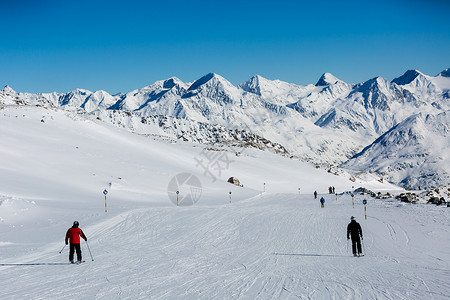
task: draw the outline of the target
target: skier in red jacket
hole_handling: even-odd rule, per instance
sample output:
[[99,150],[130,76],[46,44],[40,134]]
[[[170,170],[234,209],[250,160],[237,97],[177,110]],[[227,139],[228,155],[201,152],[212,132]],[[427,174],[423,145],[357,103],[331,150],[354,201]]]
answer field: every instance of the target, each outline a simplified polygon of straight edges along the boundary
[[66,246],[70,240],[70,244],[69,261],[73,264],[74,252],[76,249],[78,263],[82,263],[82,258],[80,244],[80,236],[87,242],[87,238],[83,232],[79,227],[78,229],[79,223],[78,221],[74,221],[73,226],[69,228],[66,234],[65,241]]

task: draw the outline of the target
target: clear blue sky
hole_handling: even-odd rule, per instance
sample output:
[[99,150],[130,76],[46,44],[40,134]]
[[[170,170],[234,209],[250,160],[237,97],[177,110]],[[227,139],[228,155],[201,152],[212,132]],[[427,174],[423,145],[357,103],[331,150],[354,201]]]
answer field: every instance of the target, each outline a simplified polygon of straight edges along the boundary
[[276,79],[304,85],[316,82],[322,73],[329,72],[346,82],[358,83],[379,75],[390,80],[410,69],[417,69],[429,75],[435,75],[450,65],[450,1],[439,0],[315,1],[236,1],[232,0],[186,1],[136,1],[6,0],[0,0],[0,85],[9,85],[19,92],[67,92],[74,89],[105,90],[110,93],[127,92],[169,77],[175,76],[186,82],[191,82],[210,72],[218,73],[236,85],[257,74],[270,79]]

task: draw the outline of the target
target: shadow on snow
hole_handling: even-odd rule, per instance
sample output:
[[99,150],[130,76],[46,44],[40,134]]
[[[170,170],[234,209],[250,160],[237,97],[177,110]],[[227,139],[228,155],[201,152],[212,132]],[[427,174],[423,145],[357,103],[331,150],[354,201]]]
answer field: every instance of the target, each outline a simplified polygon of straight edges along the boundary
[[340,255],[322,254],[314,254],[296,253],[273,253],[273,255],[284,256],[295,256],[312,257],[350,257],[347,255]]
[[0,263],[0,266],[40,266],[47,265],[45,266],[60,265],[69,265],[72,263]]

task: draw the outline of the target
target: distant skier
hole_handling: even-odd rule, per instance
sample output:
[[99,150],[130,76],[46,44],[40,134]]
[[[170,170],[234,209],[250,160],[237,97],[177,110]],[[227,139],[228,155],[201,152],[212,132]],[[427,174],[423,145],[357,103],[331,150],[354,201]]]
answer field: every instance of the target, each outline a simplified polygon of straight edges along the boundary
[[320,200],[321,205],[322,209],[324,206],[325,200],[322,196]]
[[317,199],[317,191],[314,191],[314,199]]
[[73,259],[74,257],[74,251],[76,251],[77,255],[77,259],[78,263],[82,263],[82,257],[80,243],[80,237],[87,241],[87,238],[83,232],[79,227],[78,229],[79,223],[78,221],[74,221],[72,227],[68,229],[65,239],[65,244],[67,245],[70,240],[69,262],[74,263]]
[[347,230],[347,239],[351,239],[350,238],[351,235],[352,243],[352,251],[354,256],[362,256],[361,241],[363,239],[362,230],[360,224],[356,222],[355,217],[351,216],[351,221],[348,225]]

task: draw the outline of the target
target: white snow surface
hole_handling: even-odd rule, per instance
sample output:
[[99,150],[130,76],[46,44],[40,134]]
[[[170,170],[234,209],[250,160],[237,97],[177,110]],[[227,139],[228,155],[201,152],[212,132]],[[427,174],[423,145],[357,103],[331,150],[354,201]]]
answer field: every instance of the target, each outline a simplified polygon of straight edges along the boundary
[[[333,174],[298,161],[254,149],[244,149],[239,156],[223,151],[209,151],[205,153],[224,155],[229,163],[228,168],[208,170],[217,176],[215,181],[197,164],[207,146],[186,142],[165,141],[148,136],[134,134],[127,130],[66,111],[42,107],[6,105],[0,109],[0,271],[0,299],[449,299],[450,291],[450,235],[449,208],[424,204],[406,204],[390,199],[376,199],[356,194],[354,208],[349,191],[360,186],[376,191],[396,193],[403,190],[387,183],[380,183],[375,175],[350,181],[347,173]],[[168,185],[173,176],[184,172],[197,176],[202,184],[202,195],[193,206],[176,206],[169,200]],[[68,248],[63,249],[65,232],[77,219],[89,242],[82,242],[83,259],[87,262],[80,265],[68,265]],[[346,237],[346,227],[352,215],[360,222],[364,234],[363,247],[364,257],[352,257]],[[315,189],[326,199],[325,209],[311,196]],[[231,176],[237,177],[245,187],[238,187],[225,182]],[[103,189],[110,191],[107,196],[108,212],[104,211]],[[326,193],[329,186],[335,186],[338,196]],[[364,217],[363,199],[367,199],[367,221]],[[182,185],[181,194],[188,193]]]

